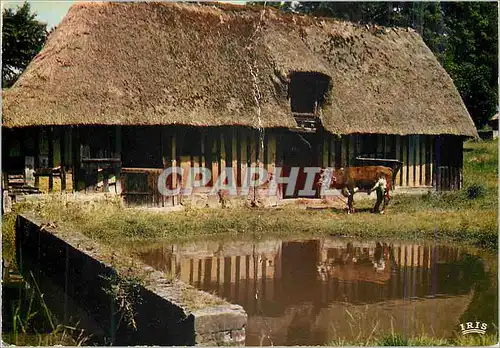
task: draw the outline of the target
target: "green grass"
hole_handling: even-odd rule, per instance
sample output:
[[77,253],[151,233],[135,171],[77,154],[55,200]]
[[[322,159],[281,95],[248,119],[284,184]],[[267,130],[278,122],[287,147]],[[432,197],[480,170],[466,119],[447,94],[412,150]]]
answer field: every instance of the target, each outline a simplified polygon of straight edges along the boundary
[[[342,333],[349,336],[349,339],[338,339],[330,341],[325,345],[332,346],[478,346],[493,345],[498,342],[498,329],[496,324],[492,323],[487,329],[487,333],[483,335],[477,334],[462,335],[459,331],[453,331],[449,336],[441,337],[429,336],[429,333],[435,334],[428,322],[420,322],[416,317],[412,323],[416,327],[421,327],[421,333],[417,333],[413,330],[411,335],[404,335],[400,332],[401,328],[395,330],[392,318],[390,328],[382,329],[379,321],[372,321],[370,319],[368,307],[364,308],[354,308],[344,309],[345,313],[349,315],[343,319],[350,329]],[[373,325],[367,327],[362,323],[371,322]],[[332,326],[333,332],[336,329]],[[491,304],[494,302],[485,302]]]
[[368,340],[350,341],[339,340],[330,342],[329,341],[328,346],[469,346],[490,346],[498,344],[498,339],[496,334],[487,334],[483,335],[477,334],[471,334],[464,336],[458,336],[446,339],[444,338],[432,338],[425,335],[407,338],[401,335],[390,333],[392,334],[382,335],[380,337]]
[[[59,195],[51,195],[42,201],[15,205],[13,213],[3,215],[2,234],[3,245],[2,254],[4,260],[14,261],[15,225],[16,214],[25,211],[33,211],[60,227],[70,230],[77,230],[94,239],[109,245],[123,247],[131,243],[138,247],[140,241],[149,242],[156,239],[184,241],[200,238],[212,238],[232,240],[245,238],[258,239],[269,237],[287,237],[340,236],[364,239],[378,239],[433,240],[476,245],[488,251],[497,250],[498,220],[498,142],[469,142],[465,144],[464,161],[464,190],[417,196],[394,196],[385,216],[367,213],[373,202],[360,200],[355,202],[359,213],[349,215],[339,210],[305,210],[293,205],[276,208],[193,209],[165,214],[124,208],[118,198],[110,198],[104,201],[81,203],[70,201]],[[391,334],[354,343],[358,345],[473,345],[492,344],[498,342],[495,335],[476,336],[472,335],[443,339],[423,337],[405,338]],[[42,343],[47,345],[56,343],[58,335],[65,335],[61,329],[54,328],[52,336],[34,336],[37,340],[46,339]],[[36,344],[29,335],[22,335],[14,340],[4,335],[11,342]],[[347,345],[353,343],[340,341],[330,345]],[[188,291],[184,296],[188,301],[191,296]]]
[[[46,346],[54,345],[77,346],[83,345],[89,340],[90,336],[80,329],[66,325],[59,324],[45,302],[44,297],[39,288],[32,274],[31,279],[32,288],[25,291],[20,290],[17,298],[12,301],[7,301],[3,305],[10,305],[12,309],[10,315],[3,317],[4,329],[2,333],[2,340],[7,343],[15,345]],[[10,329],[5,331],[6,322]]]
[[[496,245],[496,215],[489,211],[470,209],[448,209],[437,206],[423,207],[424,203],[415,198],[411,208],[402,203],[406,198],[395,199],[394,210],[387,215],[377,215],[366,213],[360,213],[348,215],[341,211],[327,211],[307,210],[292,206],[288,206],[276,209],[257,209],[239,208],[219,210],[189,210],[167,214],[151,213],[126,209],[115,203],[98,203],[91,207],[82,207],[74,203],[68,205],[59,197],[52,197],[34,208],[43,217],[59,226],[64,225],[71,228],[76,228],[88,236],[108,243],[158,238],[179,241],[202,237],[248,238],[259,239],[267,236],[288,237],[293,236],[300,237],[334,235],[356,238],[425,239],[451,240],[470,243],[494,249]],[[420,209],[416,208],[415,204],[421,204]]]

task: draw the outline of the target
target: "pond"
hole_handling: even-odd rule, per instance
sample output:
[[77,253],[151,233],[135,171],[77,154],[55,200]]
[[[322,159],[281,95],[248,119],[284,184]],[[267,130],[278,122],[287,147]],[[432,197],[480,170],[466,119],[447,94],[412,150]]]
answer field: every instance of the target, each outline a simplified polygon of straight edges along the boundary
[[266,345],[322,345],[337,342],[366,339],[384,333],[395,332],[407,337],[425,335],[436,338],[448,338],[460,329],[459,323],[475,320],[487,322],[490,327],[497,322],[497,298],[496,263],[494,256],[488,261],[478,256],[476,251],[464,247],[418,243],[371,241],[348,241],[336,238],[303,240],[271,240],[255,242],[222,242],[210,241],[179,245],[157,244],[137,251],[138,256],[146,263],[155,268],[175,275],[183,281],[224,298],[230,302],[242,305],[248,314],[246,333],[246,344],[251,346]]

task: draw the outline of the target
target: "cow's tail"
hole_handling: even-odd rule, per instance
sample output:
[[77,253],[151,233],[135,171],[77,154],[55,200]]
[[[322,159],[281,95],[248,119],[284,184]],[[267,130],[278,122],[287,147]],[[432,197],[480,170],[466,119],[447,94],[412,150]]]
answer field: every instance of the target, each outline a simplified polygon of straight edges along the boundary
[[393,191],[395,187],[395,183],[396,177],[401,168],[404,162],[398,161],[392,166],[392,175],[391,182]]

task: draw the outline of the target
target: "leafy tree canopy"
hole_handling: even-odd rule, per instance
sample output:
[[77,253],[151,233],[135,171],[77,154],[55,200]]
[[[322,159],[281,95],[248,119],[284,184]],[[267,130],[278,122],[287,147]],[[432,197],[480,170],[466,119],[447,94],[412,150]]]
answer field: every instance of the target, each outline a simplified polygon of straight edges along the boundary
[[2,87],[10,87],[17,79],[37,53],[41,50],[46,40],[47,36],[46,24],[35,19],[37,13],[31,13],[30,4],[26,2],[15,9],[9,8],[4,9],[3,13],[2,42]]

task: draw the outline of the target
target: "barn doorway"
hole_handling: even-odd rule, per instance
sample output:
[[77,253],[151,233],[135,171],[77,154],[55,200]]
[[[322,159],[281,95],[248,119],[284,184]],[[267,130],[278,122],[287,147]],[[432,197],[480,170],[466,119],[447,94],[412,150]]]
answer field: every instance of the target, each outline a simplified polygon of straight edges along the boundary
[[[316,134],[313,134],[294,132],[283,135],[283,164],[282,175],[285,177],[289,177],[292,168],[298,166],[299,170],[295,188],[292,193],[287,193],[288,184],[283,184],[283,198],[299,198],[299,191],[304,189],[306,184],[307,174],[304,168],[311,167],[319,167],[319,155],[320,153],[318,137]],[[313,186],[314,194],[310,195],[300,195],[301,198],[312,198],[319,197],[319,174],[316,174],[314,179]]]
[[319,106],[321,108],[326,101],[331,84],[330,83],[330,77],[321,73],[313,72],[292,72],[290,79],[289,96],[291,104],[290,104],[292,113],[307,114],[316,114]]

